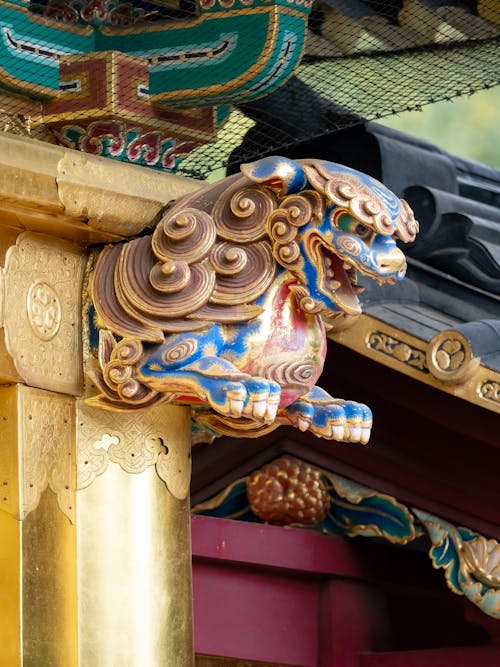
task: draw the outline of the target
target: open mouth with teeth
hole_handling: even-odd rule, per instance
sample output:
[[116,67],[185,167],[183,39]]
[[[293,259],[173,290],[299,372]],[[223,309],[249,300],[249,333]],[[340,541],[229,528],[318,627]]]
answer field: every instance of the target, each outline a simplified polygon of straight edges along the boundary
[[357,272],[353,265],[349,262],[343,260],[321,243],[319,254],[319,275],[320,279],[319,288],[324,294],[330,298],[338,309],[349,315],[359,315],[361,312],[361,306],[356,295],[364,289],[357,285]]
[[310,239],[312,255],[316,260],[316,265],[318,272],[318,288],[335,306],[337,312],[333,312],[334,317],[340,313],[357,316],[361,313],[361,307],[357,294],[365,290],[357,284],[357,271],[352,263],[339,257],[318,237],[314,236]]

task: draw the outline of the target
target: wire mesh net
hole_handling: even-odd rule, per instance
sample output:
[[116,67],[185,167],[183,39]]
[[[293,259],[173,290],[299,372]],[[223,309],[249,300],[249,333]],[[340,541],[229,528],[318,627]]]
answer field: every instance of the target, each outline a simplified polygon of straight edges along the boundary
[[0,0],[0,129],[76,149],[157,169],[205,178],[215,170],[317,138],[365,120],[372,120],[497,85],[500,81],[500,0],[4,0]]

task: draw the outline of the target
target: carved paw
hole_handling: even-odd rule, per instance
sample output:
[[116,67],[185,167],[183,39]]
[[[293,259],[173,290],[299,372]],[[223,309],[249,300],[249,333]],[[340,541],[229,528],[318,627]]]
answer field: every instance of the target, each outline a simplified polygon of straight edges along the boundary
[[249,376],[236,381],[212,380],[212,385],[207,397],[211,407],[221,414],[235,418],[244,417],[260,422],[269,423],[273,422],[276,416],[280,400],[281,388],[276,382],[267,380],[263,378],[256,378]]
[[327,404],[323,399],[317,403],[308,400],[307,396],[291,404],[285,411],[289,422],[303,431],[309,430],[317,436],[342,442],[358,442],[365,444],[369,441],[372,423],[372,413],[366,405],[351,401],[345,401],[331,398]]

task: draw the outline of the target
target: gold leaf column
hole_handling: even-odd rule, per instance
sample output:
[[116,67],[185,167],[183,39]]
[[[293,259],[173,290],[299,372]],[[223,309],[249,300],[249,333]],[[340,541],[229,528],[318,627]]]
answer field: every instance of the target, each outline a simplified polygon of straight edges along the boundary
[[172,198],[197,188],[197,183],[88,156],[83,161],[68,150],[16,137],[0,136],[0,667],[189,667],[193,666],[189,486],[191,464],[189,411],[184,407],[163,406],[135,414],[110,413],[84,404],[84,361],[90,357],[83,335],[82,307],[86,294],[87,244],[122,240],[125,235],[139,233]]
[[79,633],[80,667],[105,667],[117,665],[132,667],[188,667],[192,664],[191,556],[188,494],[191,468],[190,449],[190,416],[189,409],[167,405],[132,415],[109,412],[80,403],[77,410],[78,476],[82,489],[77,492]]

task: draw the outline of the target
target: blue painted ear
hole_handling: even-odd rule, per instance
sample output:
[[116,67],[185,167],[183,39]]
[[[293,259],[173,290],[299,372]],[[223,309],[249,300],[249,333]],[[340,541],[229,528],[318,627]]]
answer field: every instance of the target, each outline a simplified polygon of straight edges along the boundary
[[254,182],[265,185],[277,191],[279,195],[295,194],[306,188],[307,180],[302,167],[299,163],[287,158],[276,156],[271,156],[252,163],[241,165],[240,169],[245,176]]

